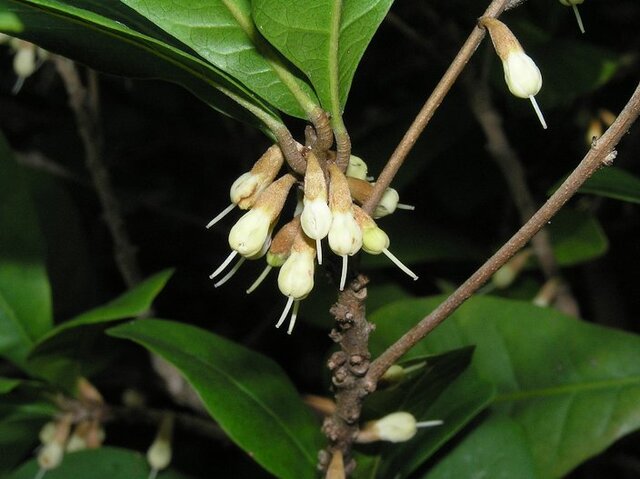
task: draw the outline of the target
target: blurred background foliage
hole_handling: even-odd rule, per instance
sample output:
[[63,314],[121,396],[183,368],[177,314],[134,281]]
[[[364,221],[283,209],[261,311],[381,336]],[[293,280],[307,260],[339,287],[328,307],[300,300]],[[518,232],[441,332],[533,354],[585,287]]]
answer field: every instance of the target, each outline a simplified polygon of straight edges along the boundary
[[[228,203],[229,185],[257,159],[270,143],[260,131],[219,114],[176,85],[101,75],[100,88],[106,159],[144,277],[171,266],[176,271],[153,305],[158,316],[202,327],[273,358],[290,376],[300,392],[326,395],[328,377],[323,365],[329,350],[330,306],[335,300],[335,288],[321,268],[316,274],[316,289],[301,305],[300,319],[292,338],[272,328],[285,303],[272,276],[248,298],[244,292],[263,267],[249,261],[229,283],[215,290],[208,276],[228,253],[227,233],[234,221],[233,214],[208,231],[203,225]],[[489,76],[495,104],[503,116],[505,130],[524,163],[527,181],[538,205],[589,149],[588,127],[603,109],[618,113],[640,78],[640,4],[635,0],[590,0],[580,6],[587,33],[580,35],[571,11],[555,0],[530,1],[503,17],[541,69],[545,83],[538,99],[550,128],[542,131],[528,103],[510,96],[502,80],[502,72],[488,41],[483,42],[471,65]],[[503,177],[485,150],[485,138],[471,112],[463,89],[456,85],[417,144],[392,186],[399,190],[402,202],[416,205],[415,211],[399,211],[379,223],[391,237],[391,250],[421,277],[413,284],[382,257],[362,257],[361,270],[370,277],[368,308],[371,312],[390,302],[442,293],[463,280],[519,227],[518,214]],[[70,318],[120,295],[125,288],[114,262],[113,244],[85,168],[82,148],[64,89],[52,65],[45,63],[15,95],[10,52],[4,48],[0,60],[0,127],[21,163],[33,197],[44,240],[55,318]],[[397,2],[374,38],[357,71],[344,116],[355,154],[367,160],[370,173],[376,176],[436,82],[484,6],[473,0]],[[585,321],[631,332],[639,332],[640,304],[637,275],[639,265],[640,139],[636,129],[622,141],[611,175],[605,170],[550,225],[558,261],[576,297]],[[109,401],[117,404],[123,391],[135,385],[155,408],[171,404],[145,353],[131,342],[112,342],[113,363],[93,380]],[[227,440],[212,451],[207,438],[177,430],[175,466],[189,474],[219,477],[260,477],[264,472]],[[575,470],[569,478],[638,477],[640,471],[639,435],[635,433]],[[154,434],[151,425],[137,425],[139,433],[131,434],[131,425],[115,423],[107,426],[108,443],[144,451]],[[530,300],[545,281],[534,266],[524,272],[509,289],[490,294]],[[305,124],[288,118],[291,131],[300,138]],[[0,363],[1,376],[14,372],[9,364]]]

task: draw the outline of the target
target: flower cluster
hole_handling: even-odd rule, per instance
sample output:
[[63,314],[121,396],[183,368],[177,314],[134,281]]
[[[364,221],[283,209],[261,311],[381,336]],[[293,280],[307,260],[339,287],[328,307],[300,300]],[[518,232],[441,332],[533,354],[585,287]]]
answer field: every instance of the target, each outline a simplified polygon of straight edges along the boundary
[[[346,173],[330,160],[321,164],[314,152],[299,145],[299,149],[306,159],[306,171],[301,179],[288,172],[276,179],[284,163],[284,157],[278,145],[273,145],[266,151],[249,172],[243,174],[232,184],[230,192],[231,204],[208,223],[207,228],[211,227],[236,207],[247,211],[230,230],[228,239],[231,253],[209,277],[215,279],[239,256],[239,260],[214,286],[219,287],[230,279],[246,259],[266,258],[267,266],[246,292],[251,293],[265,278],[272,268],[279,268],[278,287],[288,300],[275,327],[280,327],[292,310],[287,334],[292,332],[298,313],[300,302],[313,290],[315,266],[323,262],[322,241],[326,239],[330,250],[341,258],[340,291],[345,287],[349,258],[361,250],[371,254],[384,254],[416,281],[417,276],[397,259],[389,250],[389,238],[377,225],[374,219],[393,213],[397,208],[412,209],[411,206],[400,204],[397,192],[388,187],[371,217],[360,206],[369,196],[373,187],[367,174],[367,166],[362,159],[352,155]],[[287,197],[294,188],[298,193],[298,204],[292,219],[279,228],[275,234]]]

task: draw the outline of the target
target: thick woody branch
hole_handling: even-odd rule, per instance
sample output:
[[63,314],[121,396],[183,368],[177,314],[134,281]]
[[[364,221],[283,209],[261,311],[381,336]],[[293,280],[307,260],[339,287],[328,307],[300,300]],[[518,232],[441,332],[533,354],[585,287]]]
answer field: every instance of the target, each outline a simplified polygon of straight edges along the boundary
[[[378,203],[383,193],[390,184],[409,153],[462,71],[469,60],[475,52],[486,33],[484,29],[476,25],[445,73],[427,100],[391,156],[377,180],[371,195],[363,205],[363,209],[370,214]],[[510,0],[493,0],[482,16],[494,18],[501,14]]]
[[617,154],[615,148],[637,118],[640,112],[640,83],[629,101],[616,120],[600,139],[594,144],[580,163],[558,189],[536,213],[490,258],[453,293],[433,311],[392,345],[379,357],[373,361],[367,374],[368,388],[373,389],[378,380],[386,370],[412,347],[449,316],[465,301],[473,294],[503,265],[518,251],[525,246],[577,191],[591,175],[601,167],[611,165]]

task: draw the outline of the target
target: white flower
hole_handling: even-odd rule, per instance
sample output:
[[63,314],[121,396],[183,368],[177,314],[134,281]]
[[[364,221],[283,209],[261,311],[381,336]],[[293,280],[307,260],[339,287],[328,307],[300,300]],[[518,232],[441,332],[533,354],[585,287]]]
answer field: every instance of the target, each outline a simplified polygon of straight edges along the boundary
[[308,251],[297,252],[294,250],[283,264],[279,272],[278,279],[278,285],[281,292],[286,296],[298,300],[303,299],[312,291],[314,284],[314,268],[315,256]]
[[436,426],[443,424],[442,420],[436,420],[420,422],[416,422],[415,417],[408,412],[400,411],[388,415],[378,420],[367,422],[360,431],[356,440],[360,443],[366,443],[376,441],[386,441],[395,443],[408,441],[414,437],[417,432],[418,428],[424,428]]
[[387,188],[384,192],[378,204],[373,212],[373,218],[380,218],[388,215],[394,213],[398,206],[399,198],[399,194],[395,189],[391,188]]
[[328,235],[329,245],[333,252],[341,256],[351,256],[358,252],[362,245],[362,232],[355,219],[351,211],[345,212],[334,212],[331,226]]
[[349,161],[346,172],[346,176],[363,180],[367,180],[368,170],[367,164],[360,158],[354,155],[350,155]]
[[536,95],[540,90],[542,86],[542,76],[535,62],[527,55],[522,51],[515,51],[510,53],[503,62],[503,66],[505,79],[511,93],[520,98],[529,98]]
[[320,198],[313,200],[304,200],[304,208],[301,215],[301,222],[302,228],[307,236],[315,240],[322,239],[328,235],[332,220],[332,215],[326,200]]
[[254,256],[260,252],[267,239],[271,222],[271,217],[261,209],[252,209],[240,218],[232,228],[231,228],[228,239],[230,247],[243,256],[248,257]]

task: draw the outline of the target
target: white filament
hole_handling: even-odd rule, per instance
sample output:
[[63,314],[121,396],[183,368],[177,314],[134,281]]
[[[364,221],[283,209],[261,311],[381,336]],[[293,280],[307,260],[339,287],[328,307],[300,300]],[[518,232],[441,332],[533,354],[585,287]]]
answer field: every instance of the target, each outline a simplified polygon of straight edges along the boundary
[[218,268],[210,275],[210,279],[213,279],[221,273],[228,265],[238,253],[236,252],[238,251],[233,250],[230,254]]
[[321,240],[322,239],[318,238],[316,240],[316,245],[318,264],[321,265],[322,263],[322,253]]
[[206,229],[211,227],[224,217],[235,208],[236,204],[232,203],[229,205],[206,225]]
[[415,206],[406,204],[398,203],[396,206],[397,209],[408,210],[415,210]]
[[417,428],[424,428],[438,426],[444,424],[444,420],[430,420],[432,421],[427,421],[417,422],[416,425]]
[[294,328],[298,313],[300,304],[300,300],[295,300],[293,306],[293,310],[289,325],[287,332],[288,335],[291,335]]
[[246,259],[246,258],[242,257],[227,274],[220,280],[216,283],[214,285],[215,288],[217,288],[225,283],[235,274]]
[[40,468],[37,473],[34,479],[42,479],[47,471],[46,469],[42,468]]
[[156,478],[158,474],[159,470],[154,468],[153,470],[152,468],[148,477],[148,479],[156,479]]
[[294,301],[293,297],[288,297],[287,304],[286,302],[285,308],[280,317],[276,325],[276,328],[279,328],[283,323]]
[[342,268],[340,281],[340,285],[339,287],[340,291],[343,291],[346,282],[347,270],[348,257],[349,256],[346,255],[342,256]]
[[418,276],[414,273],[387,249],[385,247],[382,251],[392,262],[415,281],[418,279]]
[[251,294],[262,282],[266,277],[273,267],[269,265],[267,265],[267,266],[258,277],[250,287],[246,290],[246,294]]
[[540,109],[534,96],[529,96],[529,98],[538,117],[538,118],[542,125],[544,129],[547,129],[547,125]]
[[586,33],[585,32],[584,26],[578,8],[576,4],[572,4],[572,8],[574,12],[579,28],[582,34]]

